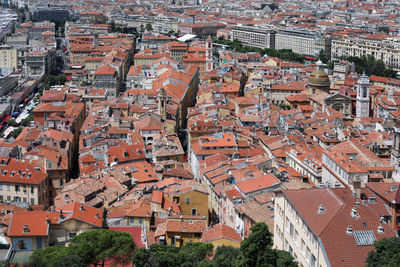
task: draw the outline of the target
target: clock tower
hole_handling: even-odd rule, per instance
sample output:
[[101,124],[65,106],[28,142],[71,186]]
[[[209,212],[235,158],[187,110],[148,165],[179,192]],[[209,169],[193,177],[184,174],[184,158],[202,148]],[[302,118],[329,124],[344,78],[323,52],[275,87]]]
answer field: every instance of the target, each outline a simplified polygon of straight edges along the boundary
[[369,79],[364,72],[359,80],[358,80],[357,84],[357,88],[356,109],[356,117],[358,118],[362,118],[369,117],[370,102],[369,91],[370,81],[369,83]]

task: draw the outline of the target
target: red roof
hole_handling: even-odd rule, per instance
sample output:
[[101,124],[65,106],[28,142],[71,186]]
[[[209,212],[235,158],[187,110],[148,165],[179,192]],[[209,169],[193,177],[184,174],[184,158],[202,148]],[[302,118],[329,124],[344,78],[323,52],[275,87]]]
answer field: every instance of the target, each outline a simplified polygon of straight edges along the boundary
[[132,236],[133,240],[139,248],[144,247],[142,248],[146,248],[146,244],[142,241],[142,233],[143,229],[142,227],[126,226],[124,227],[110,227],[110,230],[113,230],[121,232],[126,232],[130,234]]
[[235,242],[240,243],[242,242],[242,239],[240,235],[232,228],[226,225],[220,223],[216,225],[215,225],[204,232],[202,236],[201,242],[211,242],[215,240],[222,239],[228,239]]
[[244,194],[246,194],[265,189],[269,187],[271,187],[279,183],[281,181],[272,174],[267,174],[260,177],[242,182],[237,183],[236,185],[239,190]]

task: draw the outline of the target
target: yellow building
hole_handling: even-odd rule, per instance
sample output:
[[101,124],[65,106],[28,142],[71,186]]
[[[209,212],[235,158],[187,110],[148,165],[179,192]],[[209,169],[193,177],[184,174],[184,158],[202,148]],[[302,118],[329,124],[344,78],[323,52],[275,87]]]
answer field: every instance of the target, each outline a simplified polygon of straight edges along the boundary
[[158,225],[155,234],[155,242],[159,244],[169,245],[179,247],[185,246],[184,245],[189,242],[200,242],[203,233],[206,228],[206,220],[199,216],[184,216],[171,216],[167,218],[166,222]]
[[207,188],[203,185],[199,183],[192,183],[189,181],[176,187],[174,187],[164,191],[166,194],[164,195],[166,199],[178,204],[182,214],[189,216],[200,216],[205,218],[208,224],[209,219],[208,204],[208,200],[209,196]]
[[239,234],[232,228],[226,225],[220,223],[208,229],[203,233],[201,240],[202,243],[210,243],[214,245],[214,249],[215,251],[217,247],[222,246],[230,246],[234,247],[239,248],[242,241],[243,240]]
[[7,67],[11,67],[15,69],[19,68],[18,67],[18,56],[17,49],[14,48],[10,46],[1,46],[0,49],[0,68]]

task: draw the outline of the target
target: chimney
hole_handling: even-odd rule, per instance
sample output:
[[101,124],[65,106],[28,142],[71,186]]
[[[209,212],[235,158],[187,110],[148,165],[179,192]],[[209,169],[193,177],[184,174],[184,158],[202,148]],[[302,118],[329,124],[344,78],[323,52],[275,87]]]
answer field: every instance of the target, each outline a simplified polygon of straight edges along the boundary
[[326,211],[323,205],[321,204],[319,207],[318,212],[316,213],[320,214],[324,213]]
[[354,207],[353,207],[351,212],[351,216],[354,217],[359,217],[359,215],[356,208]]
[[82,203],[80,206],[80,210],[82,211],[86,210],[84,208],[84,205]]
[[351,225],[350,225],[348,226],[347,227],[346,234],[351,235],[353,234],[353,230]]
[[377,231],[379,234],[383,234],[384,233],[384,229],[382,225],[382,223],[380,223],[380,225],[378,227]]

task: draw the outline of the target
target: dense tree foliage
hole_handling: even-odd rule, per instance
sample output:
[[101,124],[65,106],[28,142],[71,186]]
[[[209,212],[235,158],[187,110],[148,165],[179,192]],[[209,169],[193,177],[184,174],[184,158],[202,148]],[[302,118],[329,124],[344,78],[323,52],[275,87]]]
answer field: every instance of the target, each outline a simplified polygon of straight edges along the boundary
[[386,240],[386,238],[382,239],[375,244],[375,250],[368,253],[367,261],[367,267],[391,267],[400,266],[400,240],[398,237],[394,237]]
[[396,77],[396,73],[393,69],[387,68],[382,60],[377,60],[374,56],[370,55],[366,56],[363,56],[359,58],[357,57],[350,57],[346,59],[350,61],[355,63],[355,68],[356,72],[360,73],[365,72],[367,76],[375,75],[379,76],[388,77]]
[[74,237],[71,241],[68,247],[60,246],[53,246],[35,251],[30,257],[28,265],[30,267],[64,267],[71,266],[76,267],[92,265],[104,265],[105,260],[112,259],[114,263],[127,264],[131,262],[132,254],[136,247],[136,244],[134,243],[130,234],[121,232],[103,229],[99,229],[84,233]]
[[114,22],[116,21],[112,21],[108,24],[111,26],[111,30],[112,32],[121,33],[125,33],[125,34],[129,32],[127,26],[122,24],[118,24]]
[[304,56],[293,52],[293,51],[289,49],[285,49],[277,50],[269,48],[263,49],[254,47],[244,46],[243,45],[240,41],[235,40],[233,41],[221,39],[215,39],[213,42],[229,46],[233,51],[242,52],[240,53],[255,52],[259,52],[261,56],[267,55],[268,56],[275,57],[279,58],[283,60],[292,61],[303,63],[304,61]]
[[236,259],[239,255],[240,254],[240,250],[239,248],[235,248],[231,246],[219,246],[216,250],[213,258],[213,262],[214,262],[216,266],[223,267],[228,267],[235,266]]
[[228,246],[220,246],[214,252],[214,245],[207,243],[187,243],[182,247],[168,246],[157,244],[151,245],[148,249],[142,248],[137,249],[129,234],[105,229],[95,230],[78,235],[72,239],[68,247],[60,246],[53,246],[48,248],[35,251],[30,258],[28,267],[35,267],[39,266],[48,267],[60,267],[69,266],[76,267],[105,265],[103,263],[109,259],[113,259],[114,263],[127,264],[132,262],[135,267],[166,267],[173,266],[196,267],[228,267],[237,266],[250,267],[267,266],[290,267],[298,266],[289,252],[277,250],[272,248],[272,235],[269,231],[267,225],[263,223],[257,223],[251,228],[252,232],[249,237],[244,239],[241,245],[240,249]]

